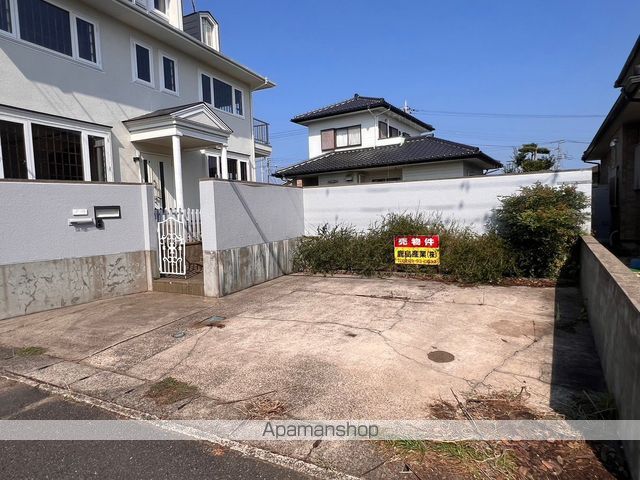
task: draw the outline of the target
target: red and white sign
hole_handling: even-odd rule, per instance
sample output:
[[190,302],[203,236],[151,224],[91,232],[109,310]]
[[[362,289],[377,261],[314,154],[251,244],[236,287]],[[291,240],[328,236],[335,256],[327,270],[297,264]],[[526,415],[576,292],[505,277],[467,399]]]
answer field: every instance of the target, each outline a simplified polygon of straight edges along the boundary
[[439,247],[440,240],[437,234],[432,236],[398,236],[394,237],[394,255],[396,264],[438,265],[440,264],[440,254]]

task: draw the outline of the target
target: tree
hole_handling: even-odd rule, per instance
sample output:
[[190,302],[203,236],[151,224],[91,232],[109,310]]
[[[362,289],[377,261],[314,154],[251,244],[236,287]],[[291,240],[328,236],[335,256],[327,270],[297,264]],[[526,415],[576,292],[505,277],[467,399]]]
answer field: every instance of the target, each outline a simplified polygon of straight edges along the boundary
[[557,164],[557,160],[548,148],[542,147],[535,143],[524,144],[519,148],[514,150],[512,161],[505,169],[505,173],[533,172],[550,170]]

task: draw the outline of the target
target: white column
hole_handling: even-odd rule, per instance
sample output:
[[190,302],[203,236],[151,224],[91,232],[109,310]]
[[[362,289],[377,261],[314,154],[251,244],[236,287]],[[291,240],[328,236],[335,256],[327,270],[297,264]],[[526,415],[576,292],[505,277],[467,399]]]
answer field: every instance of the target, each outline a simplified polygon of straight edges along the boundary
[[221,150],[221,178],[225,179],[229,179],[228,166],[227,151],[227,147],[226,145],[222,145]]
[[183,181],[182,176],[181,142],[180,135],[172,135],[173,158],[174,178],[175,182],[176,206],[179,209],[184,209]]

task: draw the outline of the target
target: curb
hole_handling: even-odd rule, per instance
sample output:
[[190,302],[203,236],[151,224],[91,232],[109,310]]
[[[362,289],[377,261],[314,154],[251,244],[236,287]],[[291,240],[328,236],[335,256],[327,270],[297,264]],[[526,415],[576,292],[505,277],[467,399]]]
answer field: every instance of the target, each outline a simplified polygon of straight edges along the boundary
[[[279,466],[284,467],[299,473],[326,480],[354,480],[358,478],[345,473],[321,467],[307,462],[271,452],[267,450],[213,435],[191,427],[182,427],[174,426],[170,428],[163,424],[153,424],[159,429],[171,431],[202,441],[218,444],[245,456],[257,459]],[[35,380],[29,377],[1,371],[0,378],[24,384],[67,399],[97,407],[115,414],[134,420],[152,421],[161,419],[159,417],[84,394],[75,392],[47,383]]]

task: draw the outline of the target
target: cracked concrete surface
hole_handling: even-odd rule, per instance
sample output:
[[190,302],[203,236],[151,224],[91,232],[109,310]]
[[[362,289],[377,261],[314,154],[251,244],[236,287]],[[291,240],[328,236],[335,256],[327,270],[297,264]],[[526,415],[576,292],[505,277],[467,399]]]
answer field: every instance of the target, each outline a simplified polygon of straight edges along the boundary
[[[428,419],[430,402],[451,397],[451,390],[462,394],[474,390],[518,390],[525,385],[536,408],[558,409],[574,390],[603,387],[598,358],[593,346],[588,324],[581,316],[581,302],[576,288],[481,287],[465,288],[441,283],[400,279],[368,279],[345,277],[293,276],[284,277],[218,300],[161,293],[138,294],[35,314],[0,322],[1,366],[6,370],[168,418],[241,419],[243,403],[264,395],[287,406],[286,418],[302,419]],[[351,474],[390,478],[389,468],[373,445],[323,442],[281,442],[259,445],[287,455],[338,468]],[[159,406],[144,396],[150,384],[168,376],[199,386],[199,397],[175,405]],[[35,345],[46,349],[46,355],[24,358],[12,356],[13,349]],[[437,349],[452,353],[456,359],[448,363],[435,363],[426,356]],[[221,328],[202,326],[201,322],[215,314],[226,318]],[[181,339],[172,335],[178,331],[186,333]]]

